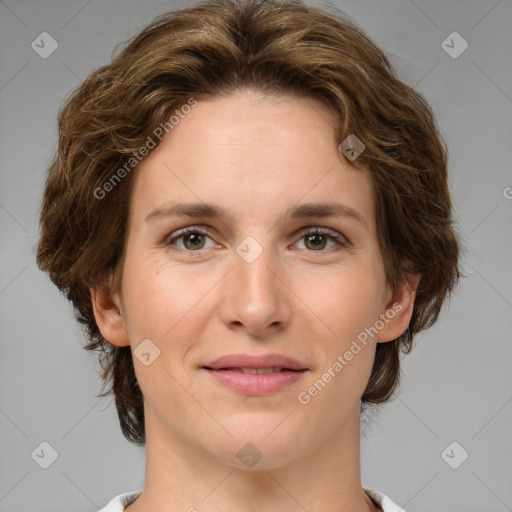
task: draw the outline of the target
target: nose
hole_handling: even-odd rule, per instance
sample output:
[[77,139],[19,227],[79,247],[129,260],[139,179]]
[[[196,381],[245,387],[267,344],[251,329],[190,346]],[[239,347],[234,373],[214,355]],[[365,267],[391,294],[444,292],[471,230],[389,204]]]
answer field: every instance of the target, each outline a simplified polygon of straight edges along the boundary
[[284,328],[289,324],[291,315],[290,291],[286,284],[286,279],[284,268],[279,262],[277,257],[269,248],[264,250],[253,261],[244,257],[242,252],[233,254],[233,265],[232,269],[225,278],[221,312],[222,320],[229,329],[240,331],[257,338],[264,338]]

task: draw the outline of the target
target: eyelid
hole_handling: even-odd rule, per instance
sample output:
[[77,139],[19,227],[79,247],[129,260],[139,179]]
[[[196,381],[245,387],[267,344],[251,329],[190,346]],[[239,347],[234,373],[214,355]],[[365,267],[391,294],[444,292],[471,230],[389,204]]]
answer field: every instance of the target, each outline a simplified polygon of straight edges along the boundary
[[[300,236],[301,238],[309,234],[316,234],[328,236],[336,242],[345,247],[348,247],[351,243],[347,236],[333,229],[314,225],[303,228],[298,232],[296,236]],[[326,252],[324,251],[317,251],[320,252]],[[310,252],[315,252],[314,250]]]
[[165,236],[163,243],[166,245],[171,245],[170,242],[174,240],[178,239],[190,233],[199,233],[211,237],[213,230],[208,226],[194,225],[192,226],[188,226],[177,230]]

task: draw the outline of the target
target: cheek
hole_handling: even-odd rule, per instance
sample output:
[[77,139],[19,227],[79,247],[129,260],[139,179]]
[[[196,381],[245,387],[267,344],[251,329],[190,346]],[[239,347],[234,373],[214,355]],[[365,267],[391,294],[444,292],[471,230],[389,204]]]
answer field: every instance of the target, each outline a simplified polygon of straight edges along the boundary
[[298,280],[296,284],[299,297],[304,297],[304,304],[309,311],[315,314],[311,316],[318,324],[317,331],[321,330],[343,345],[349,338],[355,337],[362,330],[378,318],[380,305],[380,298],[382,291],[381,277],[366,265],[333,269],[323,274],[310,275],[307,279]]
[[[197,279],[147,259],[143,261],[133,257],[126,259],[123,280],[123,303],[125,307],[127,328],[134,358],[134,366],[137,379],[145,396],[150,397],[152,402],[167,406],[173,405],[182,410],[187,405],[180,402],[183,390],[177,382],[183,382],[185,378],[184,360],[187,353],[199,338],[198,332],[203,329],[204,314],[202,314],[200,298],[210,286],[193,286]],[[137,361],[137,348],[142,341],[148,339],[156,345],[158,355],[150,365],[146,366]]]
[[308,297],[308,305],[317,315],[320,320],[317,327],[312,328],[311,334],[316,337],[315,352],[321,362],[302,388],[297,398],[299,403],[311,412],[324,423],[321,428],[335,431],[341,421],[349,415],[352,408],[359,407],[359,401],[366,387],[370,377],[374,359],[376,341],[364,330],[375,324],[379,314],[379,280],[370,272],[360,273],[351,268],[352,272],[339,272],[333,275],[327,286]]
[[[335,416],[341,418],[346,412],[345,407],[358,402],[368,382],[373,364],[376,343],[366,329],[374,325],[380,314],[380,300],[384,281],[378,266],[362,265],[343,268],[331,269],[328,275],[311,277],[303,281],[302,296],[307,297],[307,307],[316,314],[310,316],[309,328],[312,335],[316,337],[315,350],[321,363],[303,390],[306,394],[305,399],[313,399],[319,411],[330,403],[338,403]],[[345,406],[339,402],[342,396]]]
[[189,272],[179,269],[175,265],[156,260],[138,258],[134,256],[126,259],[123,283],[123,302],[125,306],[127,326],[131,343],[134,349],[141,340],[148,338],[154,342],[161,351],[161,362],[168,359],[173,368],[179,368],[188,350],[201,338],[200,333],[205,331],[209,318],[206,310],[209,306],[209,299],[215,295],[207,293],[219,280],[218,276],[209,273],[199,276],[197,271]]

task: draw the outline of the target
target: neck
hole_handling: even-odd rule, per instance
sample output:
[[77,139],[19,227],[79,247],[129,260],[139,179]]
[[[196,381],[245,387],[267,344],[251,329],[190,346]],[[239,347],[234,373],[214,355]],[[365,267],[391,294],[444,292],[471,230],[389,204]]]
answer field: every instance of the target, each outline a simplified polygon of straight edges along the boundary
[[379,510],[365,494],[361,485],[360,474],[359,410],[356,413],[340,432],[333,434],[331,439],[325,439],[297,457],[288,457],[289,462],[283,465],[281,458],[278,464],[267,454],[251,468],[239,468],[207,452],[199,445],[168,430],[150,414],[146,418],[146,482],[143,492],[137,500],[126,508],[126,512],[167,512],[176,510],[210,512],[250,512],[257,510],[272,512],[291,510],[314,512],[355,512]]

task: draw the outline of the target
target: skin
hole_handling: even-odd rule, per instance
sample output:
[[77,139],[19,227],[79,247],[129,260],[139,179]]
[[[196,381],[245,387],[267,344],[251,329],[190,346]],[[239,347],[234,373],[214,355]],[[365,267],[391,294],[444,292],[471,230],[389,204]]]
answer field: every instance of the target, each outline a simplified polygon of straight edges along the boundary
[[[357,169],[338,151],[330,112],[316,100],[288,96],[266,97],[244,90],[223,98],[200,102],[138,166],[131,200],[120,288],[117,292],[101,285],[92,291],[95,316],[104,337],[117,347],[131,345],[133,352],[143,339],[150,339],[161,353],[148,367],[134,356],[135,373],[145,398],[147,448],[146,485],[140,497],[125,509],[130,512],[199,511],[212,512],[287,511],[332,512],[381,510],[364,494],[360,477],[360,400],[370,376],[376,345],[395,339],[406,330],[412,313],[415,283],[408,282],[393,291],[387,284],[377,238],[374,193],[367,173]],[[264,354],[277,353],[293,357],[310,368],[297,383],[268,396],[246,396],[220,385],[200,367],[219,356],[234,353]],[[298,394],[312,386],[363,331],[394,306],[402,308],[322,390],[306,406],[298,402]],[[211,202],[228,211],[228,218],[154,217],[150,222],[144,219],[154,208],[179,202]],[[348,216],[292,219],[285,216],[287,209],[303,203],[338,201],[360,213],[363,223]],[[235,250],[248,235],[254,238],[264,251],[249,264]],[[236,453],[250,441],[263,455],[253,467],[245,467]],[[345,247],[320,234],[311,242],[307,234],[317,226],[345,236]],[[209,235],[173,239],[169,236],[185,227],[209,228]]]

